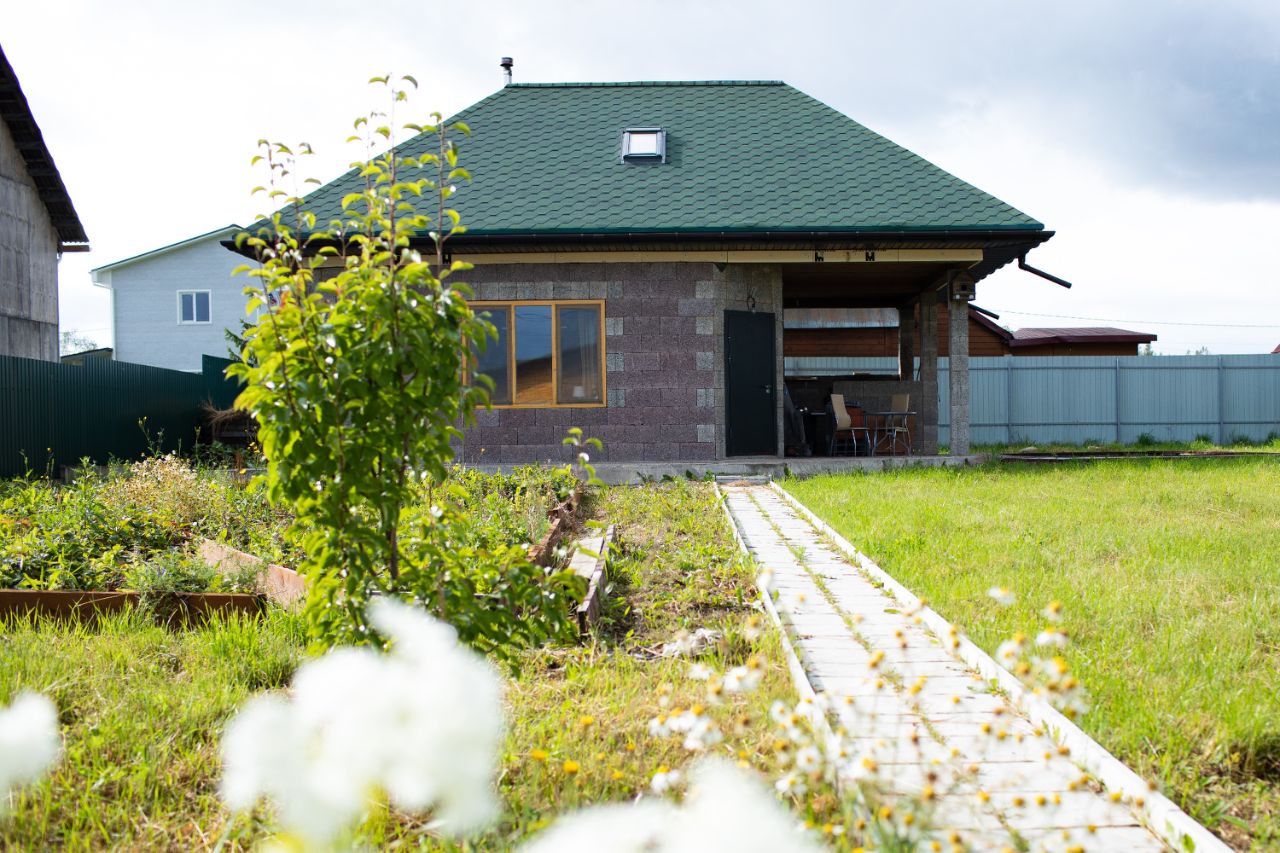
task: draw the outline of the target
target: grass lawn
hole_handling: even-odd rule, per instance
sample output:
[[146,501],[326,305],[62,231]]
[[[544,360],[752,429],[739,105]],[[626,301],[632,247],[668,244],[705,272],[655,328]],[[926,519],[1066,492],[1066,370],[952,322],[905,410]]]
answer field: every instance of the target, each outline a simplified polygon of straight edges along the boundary
[[[788,490],[988,651],[1018,629],[1033,635],[1043,622],[1038,610],[1055,598],[1065,605],[1064,626],[1074,640],[1066,656],[1092,693],[1094,709],[1082,719],[1082,727],[1143,776],[1156,780],[1175,802],[1238,848],[1280,849],[1280,467],[1273,459],[1130,461],[1044,466],[1008,464],[961,469],[920,469],[874,474],[830,475],[786,482]],[[1001,584],[1019,595],[1016,605],[1002,609],[985,592]]]
[[[498,778],[505,807],[503,820],[471,849],[507,849],[535,832],[558,813],[579,803],[632,800],[659,766],[683,767],[690,759],[677,740],[649,738],[646,721],[659,713],[663,686],[673,684],[672,705],[689,707],[703,688],[685,678],[687,660],[654,658],[652,651],[682,627],[724,629],[727,640],[703,659],[719,668],[742,663],[753,652],[766,660],[766,674],[757,692],[729,700],[722,751],[763,768],[768,765],[773,736],[766,708],[776,698],[794,698],[775,634],[749,643],[738,629],[752,612],[754,570],[740,555],[708,483],[679,482],[605,491],[593,504],[597,516],[621,525],[623,542],[614,564],[614,586],[605,624],[595,641],[579,647],[528,652],[507,691],[510,727]],[[0,626],[0,704],[25,687],[47,693],[60,709],[66,751],[49,777],[13,796],[11,814],[0,827],[0,846],[24,849],[244,849],[264,839],[270,830],[265,809],[247,817],[230,818],[218,799],[221,730],[232,711],[255,691],[285,688],[305,651],[300,620],[277,610],[264,619],[217,622],[200,629],[169,632],[137,613],[107,620],[93,629],[27,622]],[[356,843],[449,849],[420,819],[380,810],[361,827]]]

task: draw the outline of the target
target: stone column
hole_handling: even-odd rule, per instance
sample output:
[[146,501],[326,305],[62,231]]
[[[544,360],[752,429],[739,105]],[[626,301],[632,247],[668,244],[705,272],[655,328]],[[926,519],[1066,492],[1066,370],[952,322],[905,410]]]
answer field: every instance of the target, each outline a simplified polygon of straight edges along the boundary
[[912,381],[914,377],[915,345],[916,335],[916,301],[914,300],[899,308],[899,377],[905,381]]
[[957,456],[968,455],[970,440],[969,349],[968,304],[975,290],[972,278],[966,273],[959,273],[952,278],[949,293],[948,315],[949,321],[950,455]]
[[938,352],[939,348],[938,293],[929,289],[920,298],[920,374],[923,399],[914,403],[914,407],[919,413],[919,435],[917,441],[918,452],[925,455],[936,455],[938,451]]

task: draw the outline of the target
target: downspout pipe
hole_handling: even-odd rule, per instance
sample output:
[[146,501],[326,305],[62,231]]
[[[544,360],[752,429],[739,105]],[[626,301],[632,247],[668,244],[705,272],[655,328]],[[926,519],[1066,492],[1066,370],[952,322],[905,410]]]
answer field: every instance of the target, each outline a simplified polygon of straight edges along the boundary
[[1026,256],[1025,254],[1018,257],[1018,268],[1069,289],[1073,286],[1070,282],[1042,270],[1036,268],[1026,263]]

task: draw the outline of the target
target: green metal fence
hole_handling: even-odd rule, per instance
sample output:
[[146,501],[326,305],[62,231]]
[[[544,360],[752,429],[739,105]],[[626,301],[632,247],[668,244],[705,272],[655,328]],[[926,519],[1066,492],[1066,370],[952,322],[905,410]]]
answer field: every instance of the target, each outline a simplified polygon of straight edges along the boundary
[[189,449],[199,440],[207,440],[206,407],[229,408],[237,393],[237,384],[222,375],[230,361],[205,355],[202,373],[192,373],[92,358],[80,366],[0,355],[0,477],[55,472],[86,457],[99,465],[114,459],[137,459],[155,446],[167,450]]

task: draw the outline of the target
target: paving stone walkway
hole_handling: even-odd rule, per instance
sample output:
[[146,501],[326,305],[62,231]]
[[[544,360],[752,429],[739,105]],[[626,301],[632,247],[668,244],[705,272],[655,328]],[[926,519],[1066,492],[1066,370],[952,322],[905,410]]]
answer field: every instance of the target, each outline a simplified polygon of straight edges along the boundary
[[892,793],[918,796],[928,785],[936,798],[932,825],[958,832],[967,850],[1029,849],[1033,850],[1158,851],[1168,847],[1140,823],[1132,807],[1112,800],[1048,738],[948,650],[948,638],[937,638],[853,565],[769,486],[742,483],[723,486],[729,510],[747,547],[760,565],[772,572],[778,612],[792,632],[793,642],[812,687],[832,699],[829,720],[847,731],[855,749],[873,749],[881,782]]

